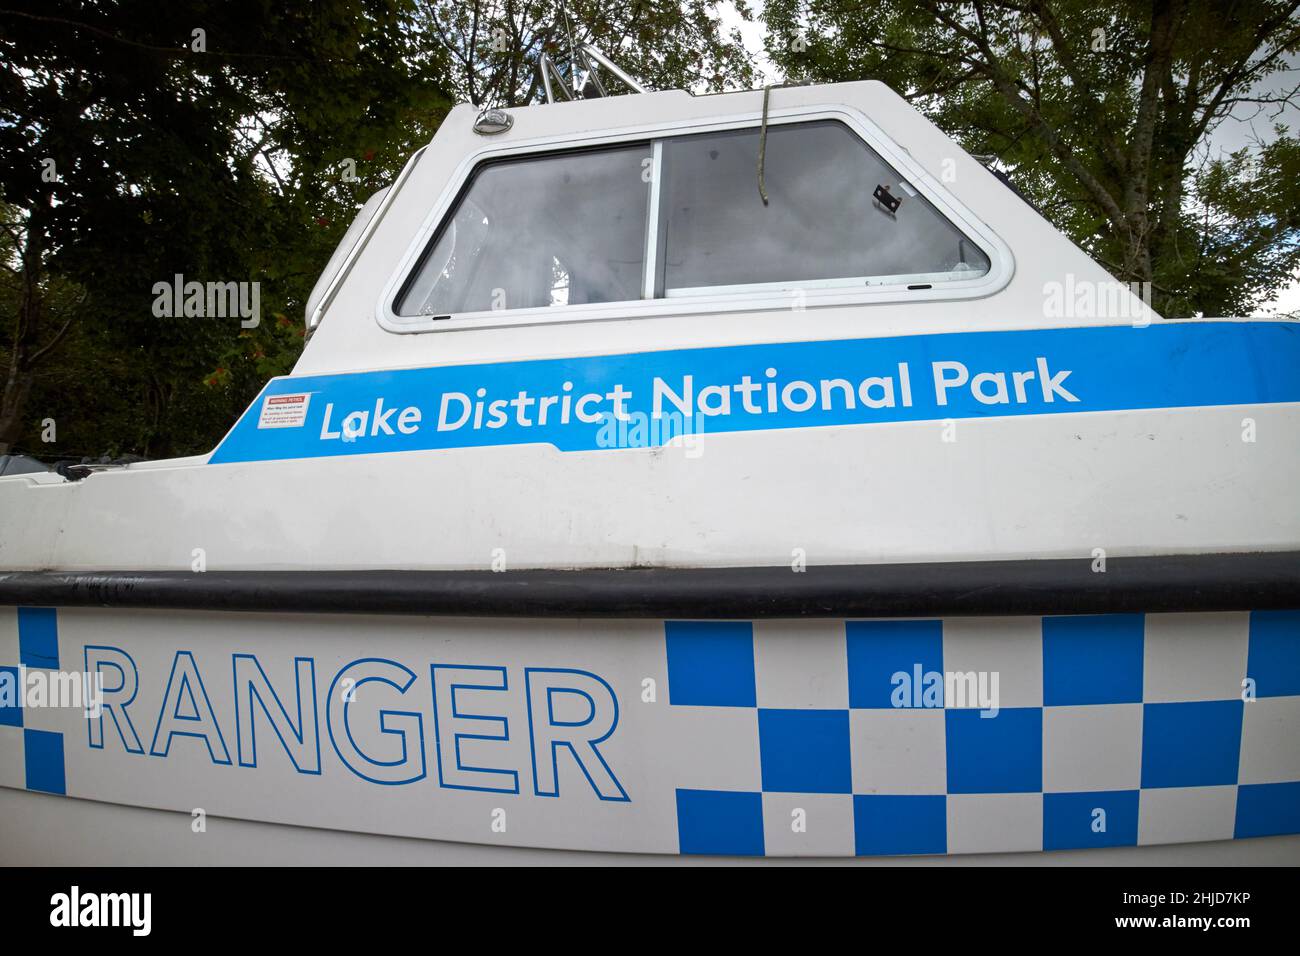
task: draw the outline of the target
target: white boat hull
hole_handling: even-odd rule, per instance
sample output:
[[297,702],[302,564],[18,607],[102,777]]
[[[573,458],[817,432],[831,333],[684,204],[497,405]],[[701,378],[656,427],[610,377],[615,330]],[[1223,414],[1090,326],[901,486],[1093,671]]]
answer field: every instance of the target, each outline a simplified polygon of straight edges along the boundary
[[0,785],[79,800],[18,800],[6,793],[20,819],[64,821],[39,840],[10,840],[5,862],[86,861],[59,836],[118,816],[158,839],[149,859],[167,860],[200,831],[242,821],[240,833],[273,833],[289,861],[354,850],[374,860],[464,859],[461,846],[660,855],[802,857],[977,855],[1115,848],[1118,862],[1146,847],[1206,843],[1185,860],[1295,860],[1300,822],[1300,668],[1300,612],[1275,612],[981,618],[905,621],[768,621],[526,620],[65,608],[0,610],[0,652],[28,686],[55,672],[102,674],[104,695],[98,717],[74,707],[31,706],[1,712]]

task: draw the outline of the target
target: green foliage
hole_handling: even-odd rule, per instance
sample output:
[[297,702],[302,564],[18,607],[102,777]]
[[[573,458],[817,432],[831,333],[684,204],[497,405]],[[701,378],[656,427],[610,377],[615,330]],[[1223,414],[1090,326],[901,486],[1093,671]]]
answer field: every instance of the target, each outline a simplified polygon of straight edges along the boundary
[[[567,77],[571,47],[590,41],[651,89],[692,88],[719,91],[727,87],[750,88],[754,78],[752,64],[738,36],[725,34],[716,15],[717,0],[567,0],[565,7],[557,0],[420,0],[416,27],[437,42],[450,58],[449,80],[461,100],[483,105],[512,106],[544,101],[544,93],[537,66],[544,50]],[[735,4],[742,16],[752,16],[744,0]],[[620,89],[619,81],[603,77],[613,92]]]
[[1293,279],[1300,239],[1300,142],[1284,127],[1276,129],[1276,138],[1257,149],[1243,149],[1209,163],[1193,177],[1193,193],[1198,200],[1195,212],[1183,217],[1166,272],[1186,286],[1181,309],[1211,315],[1243,315]]
[[[567,66],[568,41],[558,1],[480,0],[191,0],[187,2],[44,0],[6,4],[0,16],[0,201],[6,228],[0,243],[0,385],[15,370],[23,387],[0,394],[0,443],[45,459],[132,453],[156,458],[211,450],[269,377],[290,371],[304,344],[304,305],[321,270],[363,201],[392,180],[411,152],[430,138],[455,99],[512,105],[540,99],[535,63],[543,47]],[[656,88],[749,85],[753,74],[738,38],[724,36],[709,2],[574,0],[568,4],[576,40],[590,38]],[[243,330],[237,318],[160,318],[153,315],[154,285],[179,274],[189,281],[260,282],[262,323]],[[57,442],[41,443],[42,421],[57,423]],[[56,183],[41,178],[45,158],[55,160]],[[5,406],[18,410],[13,434],[6,434]]]
[[[73,282],[87,295],[67,338],[23,374],[33,378],[17,446],[46,458],[120,451],[160,456],[209,450],[270,375],[288,372],[302,344],[302,308],[320,270],[362,200],[386,183],[416,144],[427,140],[448,108],[437,57],[415,57],[409,4],[381,0],[284,3],[245,1],[171,4],[121,0],[89,8],[74,2],[30,4],[28,11],[0,11],[0,189],[10,217],[7,315],[16,331],[0,341],[0,371],[40,349],[57,331],[47,307],[25,320],[14,311],[24,282],[49,305],[59,282]],[[154,285],[178,274],[191,281],[260,282],[263,322],[256,330],[241,330],[238,318],[159,318],[153,314]],[[58,422],[58,443],[42,445],[40,421]],[[52,158],[57,181],[41,176]],[[21,257],[32,241],[40,255]],[[346,159],[355,178],[339,175]]]
[[[558,0],[195,0],[189,2],[42,0],[8,3],[0,13],[0,443],[46,457],[133,453],[155,457],[211,449],[269,377],[290,371],[303,346],[303,307],[320,272],[363,200],[391,181],[411,151],[430,138],[455,99],[509,107],[542,99],[536,64],[544,49],[566,70],[570,44],[590,40],[655,89],[751,87],[755,74],[738,38],[722,29],[711,0],[569,0],[567,24]],[[1281,126],[1269,143],[1219,159],[1205,156],[1205,139],[1228,110],[1251,104],[1270,110],[1291,98],[1275,76],[1300,45],[1299,0],[1136,2],[766,0],[769,55],[791,78],[821,81],[880,78],[902,93],[975,154],[994,154],[1055,224],[1122,278],[1151,280],[1164,314],[1240,314],[1275,293],[1300,265],[1300,140]],[[159,318],[153,314],[154,286],[180,273],[188,280],[260,282],[262,322],[243,330],[237,318]],[[41,443],[42,422],[57,422],[57,443]]]
[[1287,172],[1298,146],[1289,134],[1258,154],[1254,171],[1242,157],[1210,163],[1203,154],[1207,135],[1232,108],[1247,105],[1274,108],[1290,100],[1292,91],[1275,89],[1280,72],[1300,46],[1300,4],[1292,0],[1239,0],[1233,3],[1054,0],[977,0],[970,2],[823,0],[767,0],[769,55],[790,76],[824,82],[878,78],[900,92],[973,154],[994,154],[1053,223],[1125,281],[1153,281],[1157,309],[1167,315],[1240,313],[1279,290],[1300,263],[1300,234],[1294,217],[1300,183]]

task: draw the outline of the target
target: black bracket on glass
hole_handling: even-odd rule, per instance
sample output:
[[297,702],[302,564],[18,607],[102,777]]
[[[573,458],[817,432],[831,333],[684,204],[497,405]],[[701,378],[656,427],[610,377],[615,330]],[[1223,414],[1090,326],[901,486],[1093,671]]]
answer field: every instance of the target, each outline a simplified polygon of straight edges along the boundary
[[883,207],[891,216],[896,214],[902,202],[902,198],[892,195],[888,185],[877,185],[873,193],[873,199]]

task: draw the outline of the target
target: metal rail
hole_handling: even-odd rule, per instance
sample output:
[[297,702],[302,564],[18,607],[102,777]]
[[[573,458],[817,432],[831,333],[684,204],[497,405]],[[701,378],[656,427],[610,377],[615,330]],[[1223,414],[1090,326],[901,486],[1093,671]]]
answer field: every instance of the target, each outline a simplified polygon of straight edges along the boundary
[[[594,64],[598,64],[603,67],[635,93],[643,93],[650,92],[648,88],[636,80],[591,43],[582,43],[576,48],[571,69],[576,71],[578,57],[584,61],[595,82],[597,89],[602,96],[606,95],[605,87],[596,72]],[[555,85],[558,85],[566,100],[573,100],[576,91],[570,91],[563,76],[549,54],[543,53],[539,62],[539,66],[547,104],[556,102]]]

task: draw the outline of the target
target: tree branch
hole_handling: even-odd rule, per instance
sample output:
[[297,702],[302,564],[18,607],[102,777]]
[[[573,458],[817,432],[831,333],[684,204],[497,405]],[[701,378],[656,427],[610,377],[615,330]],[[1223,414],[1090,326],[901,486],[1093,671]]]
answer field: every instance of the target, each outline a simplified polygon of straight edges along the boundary
[[1040,131],[1049,146],[1057,157],[1094,198],[1116,230],[1127,231],[1128,226],[1123,212],[1114,198],[1095,176],[1081,163],[1056,130],[1033,105],[1022,97],[1015,83],[1006,76],[986,37],[974,32],[939,9],[936,3],[930,2],[925,5],[932,16],[975,45],[985,58],[983,63],[976,62],[1005,100],[1018,112]]

